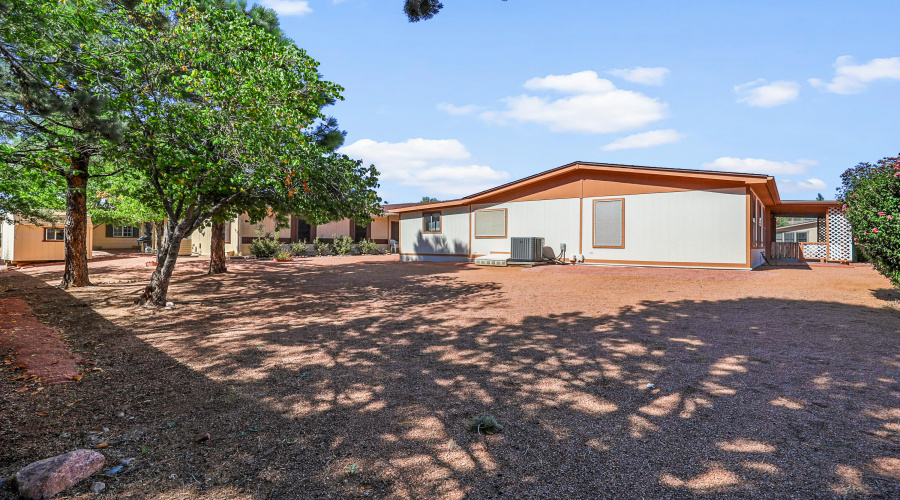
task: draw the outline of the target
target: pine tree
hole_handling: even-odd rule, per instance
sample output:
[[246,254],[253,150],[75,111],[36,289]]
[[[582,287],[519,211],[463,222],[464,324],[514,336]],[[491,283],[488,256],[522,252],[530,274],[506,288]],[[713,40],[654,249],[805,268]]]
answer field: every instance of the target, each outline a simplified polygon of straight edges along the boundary
[[[122,138],[122,119],[107,105],[117,92],[110,83],[115,71],[109,56],[122,47],[108,43],[115,33],[105,21],[119,16],[119,5],[102,0],[85,0],[76,4],[45,0],[11,0],[0,3],[0,162],[21,176],[40,171],[51,177],[40,182],[59,182],[65,186],[65,269],[61,287],[89,285],[86,248],[87,214],[86,195],[91,177],[110,175],[92,163],[92,159]],[[7,183],[6,189],[22,189]]]

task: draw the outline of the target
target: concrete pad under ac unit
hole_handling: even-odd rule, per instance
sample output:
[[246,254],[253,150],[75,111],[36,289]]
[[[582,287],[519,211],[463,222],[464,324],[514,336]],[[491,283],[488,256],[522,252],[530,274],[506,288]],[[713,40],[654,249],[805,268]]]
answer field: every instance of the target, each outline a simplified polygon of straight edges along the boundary
[[487,255],[485,256],[475,258],[475,265],[486,266],[507,267],[508,263],[509,257],[506,257],[494,255]]

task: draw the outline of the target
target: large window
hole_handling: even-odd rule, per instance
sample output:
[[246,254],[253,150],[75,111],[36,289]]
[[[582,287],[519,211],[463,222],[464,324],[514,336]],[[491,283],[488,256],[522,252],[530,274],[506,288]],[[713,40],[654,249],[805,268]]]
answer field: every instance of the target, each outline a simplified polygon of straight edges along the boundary
[[765,230],[765,206],[751,191],[750,195],[751,221],[751,243],[754,248],[759,248],[764,247],[766,243]]
[[423,214],[423,233],[441,233],[441,212],[428,212]]
[[44,241],[64,241],[64,229],[58,228],[45,228],[45,232]]
[[113,226],[113,232],[112,236],[115,237],[129,238],[134,237],[135,227],[125,227]]
[[475,223],[474,234],[476,238],[505,238],[507,235],[507,209],[486,209],[484,210],[476,210],[474,214]]
[[593,206],[593,247],[598,248],[624,248],[624,199],[611,199],[595,200]]

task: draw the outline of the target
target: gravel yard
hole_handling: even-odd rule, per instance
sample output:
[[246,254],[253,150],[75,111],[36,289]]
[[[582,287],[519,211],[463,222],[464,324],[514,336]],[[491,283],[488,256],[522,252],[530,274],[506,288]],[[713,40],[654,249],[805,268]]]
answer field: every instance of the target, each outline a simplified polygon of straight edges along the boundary
[[[745,271],[589,267],[481,268],[466,264],[399,263],[395,256],[308,258],[293,262],[231,261],[227,276],[205,276],[206,260],[181,259],[169,294],[175,310],[140,309],[132,301],[152,271],[141,256],[91,263],[93,288],[56,290],[61,265],[0,273],[0,300],[24,299],[38,320],[58,330],[80,361],[82,380],[44,386],[34,381],[15,381],[15,354],[7,349],[0,388],[0,478],[33,461],[104,442],[108,468],[133,457],[121,473],[95,478],[108,484],[101,496],[115,498],[749,498],[900,498],[900,294],[868,266],[784,267]],[[477,415],[492,415],[504,428],[500,434],[480,435],[465,427]],[[89,479],[66,493],[70,498],[92,498]]]

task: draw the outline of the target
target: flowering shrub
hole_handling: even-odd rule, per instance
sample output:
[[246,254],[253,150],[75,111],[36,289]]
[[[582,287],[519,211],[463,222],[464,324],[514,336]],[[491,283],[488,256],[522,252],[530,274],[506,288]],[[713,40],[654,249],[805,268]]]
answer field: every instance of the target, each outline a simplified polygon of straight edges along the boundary
[[841,175],[842,185],[838,190],[838,198],[852,227],[855,242],[871,260],[876,270],[889,279],[895,287],[900,287],[900,157],[887,157],[874,164],[862,163],[848,170]]

